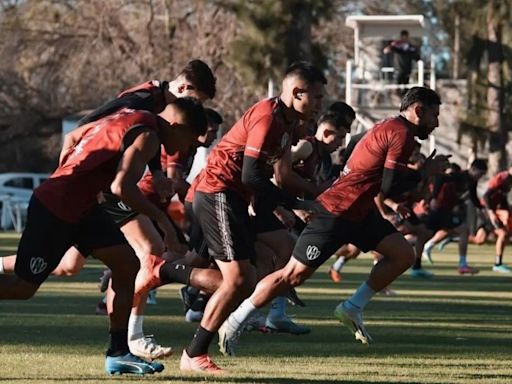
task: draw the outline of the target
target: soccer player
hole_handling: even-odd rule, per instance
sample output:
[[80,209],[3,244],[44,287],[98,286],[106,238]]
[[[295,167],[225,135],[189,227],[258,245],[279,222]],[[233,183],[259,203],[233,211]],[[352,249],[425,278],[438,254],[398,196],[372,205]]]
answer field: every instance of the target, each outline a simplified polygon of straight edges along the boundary
[[251,293],[256,281],[255,271],[250,260],[255,256],[253,236],[249,229],[248,204],[253,196],[264,198],[265,209],[271,211],[278,205],[294,207],[299,206],[300,202],[275,186],[270,180],[273,165],[290,147],[293,131],[300,120],[309,121],[320,110],[324,92],[325,77],[320,70],[308,63],[300,62],[292,64],[287,70],[282,85],[282,91],[279,97],[264,100],[251,107],[221,140],[210,154],[206,167],[200,175],[193,201],[194,214],[201,225],[211,256],[215,258],[223,278],[222,284],[209,300],[202,320],[191,343],[183,352],[180,364],[181,371],[200,371],[208,373],[219,373],[223,371],[208,357],[208,348],[217,330],[237,304]]
[[510,269],[503,263],[503,254],[509,235],[507,228],[510,212],[507,196],[512,188],[512,167],[506,171],[500,172],[490,179],[488,183],[487,189],[483,196],[483,202],[496,235],[496,256],[495,263],[493,267],[493,271],[503,273],[510,273]]
[[19,244],[14,275],[0,275],[0,299],[30,299],[59,263],[65,252],[74,245],[85,255],[91,254],[105,263],[112,271],[112,285],[114,292],[108,303],[110,322],[110,342],[106,355],[105,368],[108,373],[155,373],[164,369],[161,363],[149,363],[131,354],[127,342],[128,318],[133,299],[135,279],[140,263],[113,220],[97,204],[97,193],[109,188],[125,202],[147,216],[156,221],[164,234],[172,233],[172,227],[166,216],[140,193],[136,183],[143,173],[147,163],[159,152],[162,143],[169,154],[188,148],[206,128],[206,120],[202,106],[192,99],[179,98],[172,102],[157,116],[147,112],[125,109],[85,126],[75,146],[66,153],[57,169],[50,178],[35,190],[30,202],[26,227]]
[[[297,241],[292,257],[285,267],[269,275],[258,283],[253,294],[232,313],[219,331],[220,342],[224,344],[227,353],[232,355],[241,328],[248,317],[259,308],[284,291],[301,284],[338,249],[344,244],[351,243],[364,251],[375,250],[384,256],[373,268],[367,281],[362,284],[351,297],[336,307],[335,316],[351,329],[357,340],[369,345],[371,338],[364,327],[362,313],[366,305],[376,293],[388,285],[412,265],[415,256],[412,247],[397,230],[376,211],[373,198],[378,195],[387,196],[394,181],[408,172],[406,164],[414,148],[415,142],[414,137],[424,140],[438,125],[440,98],[434,91],[423,87],[413,87],[403,96],[399,116],[377,123],[357,144],[341,175],[332,186],[320,195],[317,200],[321,211],[307,226]],[[437,166],[435,158],[426,167],[428,173]]]
[[458,270],[459,274],[477,274],[479,270],[467,264],[467,250],[469,231],[464,210],[464,200],[468,193],[471,200],[477,209],[484,209],[478,198],[476,189],[478,181],[487,171],[487,163],[481,159],[477,159],[471,163],[469,170],[442,175],[435,179],[431,200],[429,206],[429,211],[426,218],[426,224],[427,228],[435,233],[433,237],[424,244],[423,257],[432,263],[431,251],[435,245],[447,237],[452,232],[459,234],[459,265]]

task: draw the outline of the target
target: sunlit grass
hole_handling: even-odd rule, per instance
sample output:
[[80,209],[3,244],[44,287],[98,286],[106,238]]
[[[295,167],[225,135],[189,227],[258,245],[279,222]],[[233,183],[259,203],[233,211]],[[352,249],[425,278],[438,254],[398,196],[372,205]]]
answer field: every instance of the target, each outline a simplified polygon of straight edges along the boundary
[[[239,355],[235,360],[219,356],[215,344],[210,348],[215,361],[230,372],[222,377],[212,378],[199,375],[180,375],[178,361],[182,349],[191,339],[196,325],[184,322],[176,284],[158,290],[158,306],[148,306],[145,331],[156,334],[160,343],[174,346],[175,355],[166,361],[166,370],[161,374],[143,378],[126,376],[109,378],[103,371],[103,355],[107,338],[107,318],[94,315],[94,308],[100,296],[96,286],[102,264],[90,259],[81,275],[71,278],[50,278],[33,300],[25,302],[0,302],[0,382],[27,383],[94,383],[108,380],[119,382],[143,380],[170,383],[212,382],[233,383],[470,383],[512,384],[512,277],[492,273],[493,250],[491,246],[469,248],[470,262],[483,271],[477,276],[459,276],[456,272],[456,248],[450,245],[443,254],[434,252],[435,265],[427,267],[437,275],[430,281],[413,279],[406,274],[393,284],[399,296],[389,297],[377,296],[368,306],[365,315],[366,323],[375,341],[370,348],[357,344],[347,330],[341,327],[331,315],[335,305],[350,294],[363,280],[371,267],[370,257],[364,256],[345,267],[343,283],[335,284],[328,280],[325,265],[298,291],[307,304],[305,309],[290,308],[288,312],[296,316],[296,320],[312,328],[312,334],[304,336],[244,334],[238,349]],[[0,255],[14,253],[18,235],[0,233]]]

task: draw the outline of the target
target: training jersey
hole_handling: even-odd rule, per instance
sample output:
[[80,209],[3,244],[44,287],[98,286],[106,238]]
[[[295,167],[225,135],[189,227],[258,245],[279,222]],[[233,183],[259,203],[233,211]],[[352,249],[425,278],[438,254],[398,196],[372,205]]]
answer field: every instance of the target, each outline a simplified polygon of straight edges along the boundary
[[407,124],[407,120],[402,117],[396,117],[379,122],[361,138],[354,148],[339,178],[334,182],[332,186],[322,193],[317,199],[328,211],[347,220],[362,221],[374,207],[374,198],[379,192],[381,187],[384,168],[407,171],[407,162],[415,147],[414,136]]
[[[168,168],[172,167],[181,169],[184,175],[187,175],[192,167],[193,162],[196,151],[176,152],[171,155],[167,154],[163,146],[161,146],[161,162],[162,168],[165,174]],[[159,194],[155,192],[153,185],[153,176],[150,170],[147,169],[138,184],[140,190],[149,200],[159,207],[164,208],[170,203],[170,197],[164,201],[160,198]]]
[[56,216],[62,220],[72,223],[78,222],[97,201],[97,194],[101,191],[108,190],[116,174],[118,165],[124,150],[124,140],[127,133],[135,129],[159,131],[161,118],[148,112],[123,109],[116,113],[87,125],[79,141],[65,156],[64,160],[50,178],[39,186],[34,192],[35,196]]
[[435,210],[450,210],[463,203],[464,200],[469,197],[470,199],[477,208],[481,208],[482,206],[477,196],[477,182],[469,175],[468,171],[463,171],[452,174],[439,176],[435,179],[432,194],[432,199],[435,199],[435,204],[432,208]]
[[84,117],[78,123],[78,127],[97,120],[113,113],[123,108],[128,108],[138,110],[145,110],[157,114],[163,111],[166,107],[165,92],[168,87],[168,82],[164,81],[152,80],[132,87],[122,92],[114,99],[107,102]]
[[282,111],[283,107],[279,98],[270,98],[259,102],[246,111],[239,121],[235,124],[213,149],[207,159],[207,163],[197,187],[197,191],[208,193],[213,193],[231,190],[240,193],[247,199],[251,197],[251,192],[241,181],[243,157],[247,156],[265,161],[267,165],[268,176],[269,180],[273,173],[272,165],[281,158],[291,144],[292,135],[295,124],[287,124]]
[[492,209],[496,207],[501,204],[507,204],[507,196],[512,188],[512,175],[510,175],[508,171],[504,171],[497,174],[489,180],[485,194],[486,198],[484,201],[488,207],[486,208]]

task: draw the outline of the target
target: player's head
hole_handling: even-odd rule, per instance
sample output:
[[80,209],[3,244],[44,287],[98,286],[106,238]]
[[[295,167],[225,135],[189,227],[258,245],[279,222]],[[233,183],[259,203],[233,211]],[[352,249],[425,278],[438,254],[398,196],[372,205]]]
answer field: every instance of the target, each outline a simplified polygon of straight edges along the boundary
[[216,111],[210,108],[204,108],[206,116],[207,122],[207,129],[204,135],[199,136],[198,140],[200,145],[205,147],[209,147],[217,137],[218,130],[223,121],[222,116]]
[[356,117],[356,114],[354,110],[351,106],[344,102],[340,101],[336,101],[329,105],[328,110],[326,111],[335,113],[341,115],[345,120],[348,125],[351,126]]
[[328,111],[326,114],[322,115],[318,121],[318,127],[315,135],[316,139],[324,144],[329,152],[332,152],[341,146],[342,142],[346,135],[350,131],[350,127],[342,115]]
[[178,151],[187,151],[197,143],[199,137],[205,134],[207,127],[207,121],[205,112],[199,100],[191,97],[185,97],[176,99],[167,105],[165,109],[158,115],[170,124],[160,129],[159,136],[162,144],[168,154],[172,154]]
[[471,164],[469,169],[469,173],[473,179],[477,180],[484,176],[487,172],[488,166],[487,168],[487,163],[485,160],[481,159],[475,159]]
[[300,120],[308,120],[315,119],[321,110],[323,98],[327,81],[322,71],[309,62],[301,61],[291,64],[286,70],[282,85],[283,89],[282,98],[288,106],[292,108],[298,115]]
[[413,87],[406,92],[401,101],[400,112],[404,116],[412,123],[417,126],[417,132],[414,133],[419,139],[423,140],[427,139],[429,135],[438,125],[439,107],[441,103],[439,95],[434,91],[425,87]]
[[400,40],[404,42],[408,42],[409,40],[409,34],[407,30],[402,30],[400,33]]
[[453,162],[449,163],[444,172],[445,174],[449,174],[450,175],[460,173],[462,170],[460,166],[456,163]]
[[209,99],[213,99],[216,92],[216,79],[208,65],[202,61],[197,59],[189,62],[187,64],[181,71],[175,80],[170,85],[170,92],[179,97],[193,97],[203,102]]

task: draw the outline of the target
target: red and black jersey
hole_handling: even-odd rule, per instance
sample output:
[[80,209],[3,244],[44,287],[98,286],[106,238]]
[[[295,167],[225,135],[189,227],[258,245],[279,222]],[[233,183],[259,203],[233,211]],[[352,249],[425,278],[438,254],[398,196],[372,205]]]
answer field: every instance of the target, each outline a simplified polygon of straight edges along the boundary
[[468,196],[477,208],[481,208],[482,206],[477,196],[477,183],[469,174],[467,170],[453,174],[439,176],[435,179],[432,194],[432,199],[435,199],[435,203],[433,209],[451,210],[463,202]]
[[374,207],[374,198],[379,192],[381,187],[384,168],[407,171],[407,162],[415,147],[414,135],[407,125],[407,121],[401,117],[396,117],[379,122],[360,139],[349,158],[340,176],[331,187],[321,194],[317,199],[329,212],[352,221],[361,221]]
[[116,98],[107,102],[84,117],[78,123],[78,127],[87,124],[114,113],[122,108],[128,108],[136,110],[145,110],[157,114],[163,111],[166,107],[165,92],[168,87],[168,82],[161,82],[156,80],[152,80],[138,85],[121,92]]
[[108,190],[116,174],[118,165],[124,151],[125,135],[135,129],[159,131],[159,118],[148,112],[123,109],[118,112],[92,123],[87,126],[78,142],[66,155],[65,159],[49,179],[39,186],[34,192],[35,196],[56,216],[65,221],[73,223],[79,221],[97,201],[96,196],[100,191]]
[[252,192],[241,182],[242,167],[244,156],[266,161],[269,179],[273,173],[272,166],[284,153],[290,146],[294,125],[286,123],[282,110],[282,105],[278,98],[271,98],[259,102],[249,109],[212,150],[208,157],[206,166],[202,173],[200,181],[197,186],[197,192],[212,193],[230,190],[236,191],[248,198]]
[[489,180],[483,201],[485,205],[488,209],[494,210],[501,206],[503,210],[508,208],[507,196],[512,188],[512,175],[508,171],[504,171],[497,174]]
[[[162,169],[166,170],[171,167],[180,168],[184,174],[188,174],[192,166],[196,151],[186,152],[177,152],[172,155],[167,154],[163,146],[161,146],[161,161]],[[153,176],[150,170],[146,170],[146,171],[138,184],[140,190],[146,197],[156,205],[163,209],[165,209],[170,202],[170,198],[165,201],[162,201],[159,195],[155,191],[153,187]]]

